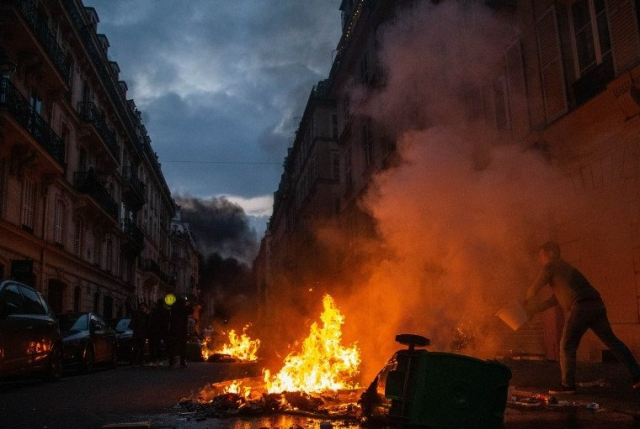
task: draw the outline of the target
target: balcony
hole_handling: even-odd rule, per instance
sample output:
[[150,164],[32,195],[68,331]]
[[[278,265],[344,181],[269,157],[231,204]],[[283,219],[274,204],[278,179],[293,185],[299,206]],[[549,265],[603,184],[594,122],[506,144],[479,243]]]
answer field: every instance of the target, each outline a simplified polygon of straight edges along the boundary
[[145,196],[146,186],[137,178],[136,169],[132,166],[124,166],[122,175],[124,183],[123,192],[123,198],[125,198],[129,205],[134,210],[138,210],[145,204],[146,200]]
[[144,247],[144,234],[140,228],[130,219],[124,219],[121,225],[121,229],[125,237],[122,247],[123,253],[138,257]]
[[69,82],[70,66],[66,56],[64,52],[57,42],[54,36],[51,32],[46,21],[39,16],[36,6],[32,0],[12,0],[11,2],[19,8],[20,14],[39,43],[60,76],[64,85]]
[[118,210],[118,206],[102,184],[98,176],[94,171],[91,170],[86,172],[78,172],[74,173],[74,187],[80,192],[89,196],[97,205],[101,209],[111,218],[114,220],[117,218]]
[[[65,147],[64,143],[61,139],[49,126],[42,117],[32,108],[27,99],[23,97],[14,85],[6,78],[0,78],[0,114],[7,112],[10,119],[14,120],[17,126],[24,131],[37,142],[39,151],[54,164],[54,170],[62,171],[65,166]],[[20,141],[17,135],[14,141]],[[10,141],[8,137],[6,141]]]
[[174,279],[169,275],[163,272],[160,267],[158,263],[152,259],[148,258],[140,258],[138,265],[141,270],[149,273],[155,276],[161,282],[168,286],[174,285]]
[[120,160],[120,147],[116,140],[115,134],[108,126],[103,116],[100,112],[95,104],[91,102],[79,102],[77,110],[79,115],[84,122],[91,125],[105,145],[109,152],[119,165]]

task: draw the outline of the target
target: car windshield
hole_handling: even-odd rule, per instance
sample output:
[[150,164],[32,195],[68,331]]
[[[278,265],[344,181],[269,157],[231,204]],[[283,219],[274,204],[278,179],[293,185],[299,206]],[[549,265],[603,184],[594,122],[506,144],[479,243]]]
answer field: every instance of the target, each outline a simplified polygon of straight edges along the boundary
[[120,319],[117,324],[116,323],[115,330],[118,332],[123,332],[129,329],[129,326],[131,319]]
[[59,323],[61,331],[74,331],[89,330],[89,315],[85,313],[80,314],[65,314],[59,315]]

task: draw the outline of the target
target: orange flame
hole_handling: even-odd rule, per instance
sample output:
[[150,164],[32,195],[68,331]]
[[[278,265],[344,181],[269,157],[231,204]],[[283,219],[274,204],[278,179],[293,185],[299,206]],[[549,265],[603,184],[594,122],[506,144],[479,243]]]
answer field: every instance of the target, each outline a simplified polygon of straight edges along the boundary
[[260,339],[252,340],[246,333],[251,325],[247,324],[243,329],[242,335],[238,336],[234,330],[229,331],[228,336],[228,343],[223,344],[222,348],[214,352],[214,353],[230,355],[242,361],[248,362],[257,360],[257,352],[260,345]]
[[349,347],[341,346],[341,326],[344,322],[344,317],[336,306],[332,297],[328,294],[323,297],[323,305],[324,309],[321,315],[322,327],[315,322],[311,326],[309,335],[302,344],[302,350],[298,353],[292,352],[284,359],[284,366],[279,373],[272,377],[269,371],[265,369],[264,378],[266,390],[270,393],[279,393],[287,391],[321,392],[329,390],[354,389],[360,388],[355,380],[361,360],[359,350],[356,344]]

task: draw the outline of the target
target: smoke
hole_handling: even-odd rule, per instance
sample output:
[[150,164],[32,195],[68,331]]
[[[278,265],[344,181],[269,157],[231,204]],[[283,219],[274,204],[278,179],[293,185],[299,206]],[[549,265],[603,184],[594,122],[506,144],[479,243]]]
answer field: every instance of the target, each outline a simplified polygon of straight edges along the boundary
[[232,258],[247,264],[251,263],[256,254],[259,245],[256,232],[250,225],[249,220],[242,207],[223,197],[216,197],[206,200],[188,196],[177,196],[175,200],[177,205],[181,207],[183,221],[187,222],[191,231],[195,238],[198,249],[205,259],[214,254],[218,255],[223,258]]
[[207,314],[214,314],[217,319],[226,321],[232,319],[237,323],[239,328],[246,313],[251,313],[255,303],[255,291],[251,279],[251,264],[256,254],[259,245],[256,232],[250,225],[249,220],[242,207],[222,197],[206,200],[188,196],[179,196],[175,199],[177,205],[181,207],[182,220],[188,224],[202,257],[200,266],[201,288],[204,292],[213,295],[216,309],[207,309]]
[[[541,239],[549,234],[549,222],[572,197],[566,186],[567,180],[551,167],[539,151],[526,150],[520,143],[489,138],[476,94],[498,76],[506,47],[516,33],[510,22],[501,20],[483,8],[463,8],[456,2],[445,2],[437,5],[425,1],[420,8],[399,16],[382,34],[382,61],[386,82],[384,90],[365,98],[356,86],[352,91],[352,104],[358,106],[358,114],[370,117],[395,139],[401,164],[376,175],[360,206],[374,218],[382,243],[370,243],[385,251],[371,258],[365,270],[367,277],[343,279],[353,285],[350,293],[336,299],[346,315],[345,332],[348,338],[358,339],[363,355],[363,375],[369,380],[399,346],[393,341],[397,333],[415,333],[431,338],[433,350],[449,350],[457,328],[471,329],[466,333],[474,339],[473,346],[465,353],[487,358],[495,356],[500,328],[495,313],[512,298],[521,298],[537,268],[533,256]],[[468,27],[472,15],[473,28]]]

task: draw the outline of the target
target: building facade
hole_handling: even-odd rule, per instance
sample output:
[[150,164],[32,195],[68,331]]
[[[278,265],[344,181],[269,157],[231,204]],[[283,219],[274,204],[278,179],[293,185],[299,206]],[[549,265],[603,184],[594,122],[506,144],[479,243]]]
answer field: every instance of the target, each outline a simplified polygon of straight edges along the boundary
[[141,301],[154,301],[176,286],[171,256],[171,221],[175,213],[175,206],[139,112],[133,100],[127,98],[127,84],[119,78],[119,65],[108,57],[109,42],[105,35],[98,32],[99,17],[93,8],[84,6],[81,0],[38,1],[26,0],[16,1],[0,1],[0,13],[3,31],[0,40],[0,65],[2,72],[0,90],[0,277],[17,279],[35,286],[46,294],[55,312],[94,310],[108,318],[124,316]]
[[[565,259],[575,263],[600,290],[616,333],[628,344],[637,357],[640,351],[640,165],[640,0],[458,1],[462,9],[474,7],[510,22],[511,31],[500,39],[501,65],[479,85],[464,89],[472,103],[459,115],[480,117],[487,135],[512,141],[526,149],[539,151],[563,174],[577,196],[599,215],[583,217],[578,210],[567,209],[538,227],[538,242],[550,239],[560,242]],[[430,118],[419,109],[397,114],[395,127],[383,126],[353,107],[354,100],[365,98],[386,86],[386,76],[379,57],[381,28],[398,14],[424,13],[442,3],[423,0],[404,1],[344,0],[341,5],[343,32],[326,86],[328,100],[333,100],[339,175],[322,214],[304,198],[304,183],[299,171],[291,166],[300,152],[304,158],[303,143],[297,139],[288,155],[279,188],[274,197],[274,212],[259,256],[264,288],[271,289],[308,257],[309,239],[302,248],[294,245],[306,209],[317,214],[323,222],[335,224],[343,239],[331,252],[337,258],[332,269],[338,279],[341,273],[359,271],[358,261],[366,256],[376,238],[375,222],[359,206],[359,198],[368,190],[375,175],[399,164],[395,138],[417,124],[428,128]],[[551,311],[535,319],[525,330],[506,336],[510,348],[523,353],[556,360],[562,314]],[[588,333],[579,350],[579,359],[599,361],[609,358],[601,343]],[[468,26],[458,30],[474,32],[473,14],[469,14]],[[328,176],[333,167],[325,166],[324,174]]]

